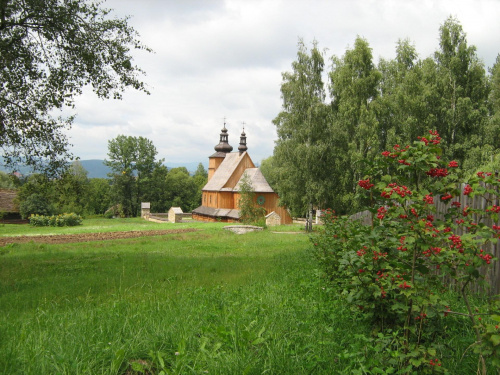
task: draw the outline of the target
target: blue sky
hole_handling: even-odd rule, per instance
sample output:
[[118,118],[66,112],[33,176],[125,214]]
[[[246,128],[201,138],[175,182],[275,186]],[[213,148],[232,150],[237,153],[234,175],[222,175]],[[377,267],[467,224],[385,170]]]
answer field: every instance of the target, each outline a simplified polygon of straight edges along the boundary
[[251,158],[257,163],[272,155],[276,133],[272,120],[281,110],[280,88],[282,72],[289,71],[296,56],[299,37],[309,46],[314,39],[325,52],[329,70],[331,55],[342,56],[358,35],[365,38],[372,48],[375,64],[381,58],[390,59],[394,57],[395,44],[400,39],[408,38],[415,46],[421,58],[430,57],[438,47],[439,27],[450,14],[459,20],[467,34],[468,43],[476,46],[478,55],[489,68],[500,50],[500,0],[445,1],[417,0],[238,0],[109,0],[103,5],[114,10],[113,14],[121,17],[131,15],[130,24],[140,33],[142,42],[152,48],[156,53],[134,52],[134,62],[148,73],[144,79],[152,95],[127,91],[121,101],[97,99],[89,89],[78,99],[74,112],[77,116],[73,126],[68,132],[73,153],[83,159],[105,159],[107,152],[107,142],[120,134],[145,137],[153,141],[158,151],[158,157],[170,162],[206,162],[218,140],[225,116],[229,133],[229,143],[237,149],[243,121]]

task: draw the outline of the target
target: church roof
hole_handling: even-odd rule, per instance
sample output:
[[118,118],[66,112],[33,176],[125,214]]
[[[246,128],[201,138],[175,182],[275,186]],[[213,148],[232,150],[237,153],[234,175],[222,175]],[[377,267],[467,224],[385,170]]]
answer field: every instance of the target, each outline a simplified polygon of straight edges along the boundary
[[221,191],[224,187],[229,179],[232,175],[236,169],[246,153],[241,154],[237,152],[233,153],[229,153],[225,154],[225,158],[217,169],[212,177],[205,186],[202,190],[217,191]]
[[[268,192],[270,193],[274,192],[262,173],[259,168],[247,168],[244,174],[248,175],[254,192],[259,192],[264,193]],[[242,181],[243,175],[242,176],[236,185],[233,191],[240,191],[240,185]]]
[[[234,174],[245,157],[249,157],[246,152],[241,153],[237,152],[232,153],[227,153],[224,159],[211,178],[202,190],[207,191],[239,191],[239,186],[241,182],[241,176],[235,186],[228,186],[228,182]],[[266,180],[259,168],[247,168],[244,173],[248,175],[252,184],[253,191],[258,192],[274,192]]]
[[241,210],[237,209],[215,208],[203,206],[201,206],[192,211],[192,212],[196,214],[207,216],[216,217],[223,217],[235,219],[239,219],[240,215],[240,211]]

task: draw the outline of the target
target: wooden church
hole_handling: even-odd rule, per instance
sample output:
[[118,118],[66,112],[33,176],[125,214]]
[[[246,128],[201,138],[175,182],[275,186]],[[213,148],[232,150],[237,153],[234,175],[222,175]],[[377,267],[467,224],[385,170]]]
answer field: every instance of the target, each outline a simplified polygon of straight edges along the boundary
[[225,124],[221,131],[219,144],[215,146],[215,153],[209,157],[208,181],[202,190],[202,205],[191,212],[194,220],[208,221],[238,222],[240,217],[239,203],[240,197],[239,188],[240,182],[244,174],[248,176],[255,194],[255,204],[264,207],[267,215],[279,216],[280,224],[292,224],[292,219],[286,208],[278,206],[279,197],[269,185],[259,168],[256,168],[247,151],[246,136],[244,129],[241,135],[239,147],[237,152],[232,152],[233,148],[228,142],[227,130]]

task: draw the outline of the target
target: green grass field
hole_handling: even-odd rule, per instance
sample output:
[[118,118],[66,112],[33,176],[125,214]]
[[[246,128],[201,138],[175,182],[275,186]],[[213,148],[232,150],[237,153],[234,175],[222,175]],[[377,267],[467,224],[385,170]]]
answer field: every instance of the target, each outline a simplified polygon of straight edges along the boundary
[[[9,225],[0,226],[0,236],[58,234],[112,231],[187,228],[198,228],[195,232],[119,240],[52,245],[32,243],[10,245],[0,248],[0,374],[162,374],[349,374],[360,368],[359,361],[365,349],[356,336],[369,326],[324,286],[309,253],[309,240],[306,234],[273,233],[269,230],[239,235],[223,230],[223,223],[155,224],[138,219],[102,220],[85,220],[83,226],[70,228],[37,228]],[[450,339],[456,349],[449,356],[450,362],[464,374],[474,367],[474,360],[460,359],[469,342],[457,327]],[[281,232],[300,231],[300,227],[278,227]]]

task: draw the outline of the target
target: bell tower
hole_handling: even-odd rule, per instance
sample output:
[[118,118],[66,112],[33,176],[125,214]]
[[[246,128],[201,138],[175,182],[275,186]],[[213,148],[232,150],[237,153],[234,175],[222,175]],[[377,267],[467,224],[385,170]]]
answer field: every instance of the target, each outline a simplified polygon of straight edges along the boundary
[[228,142],[228,131],[226,128],[226,123],[224,118],[224,124],[223,129],[221,129],[219,145],[218,143],[214,148],[216,152],[209,157],[208,180],[210,180],[213,175],[224,159],[227,153],[229,153],[234,149]]

